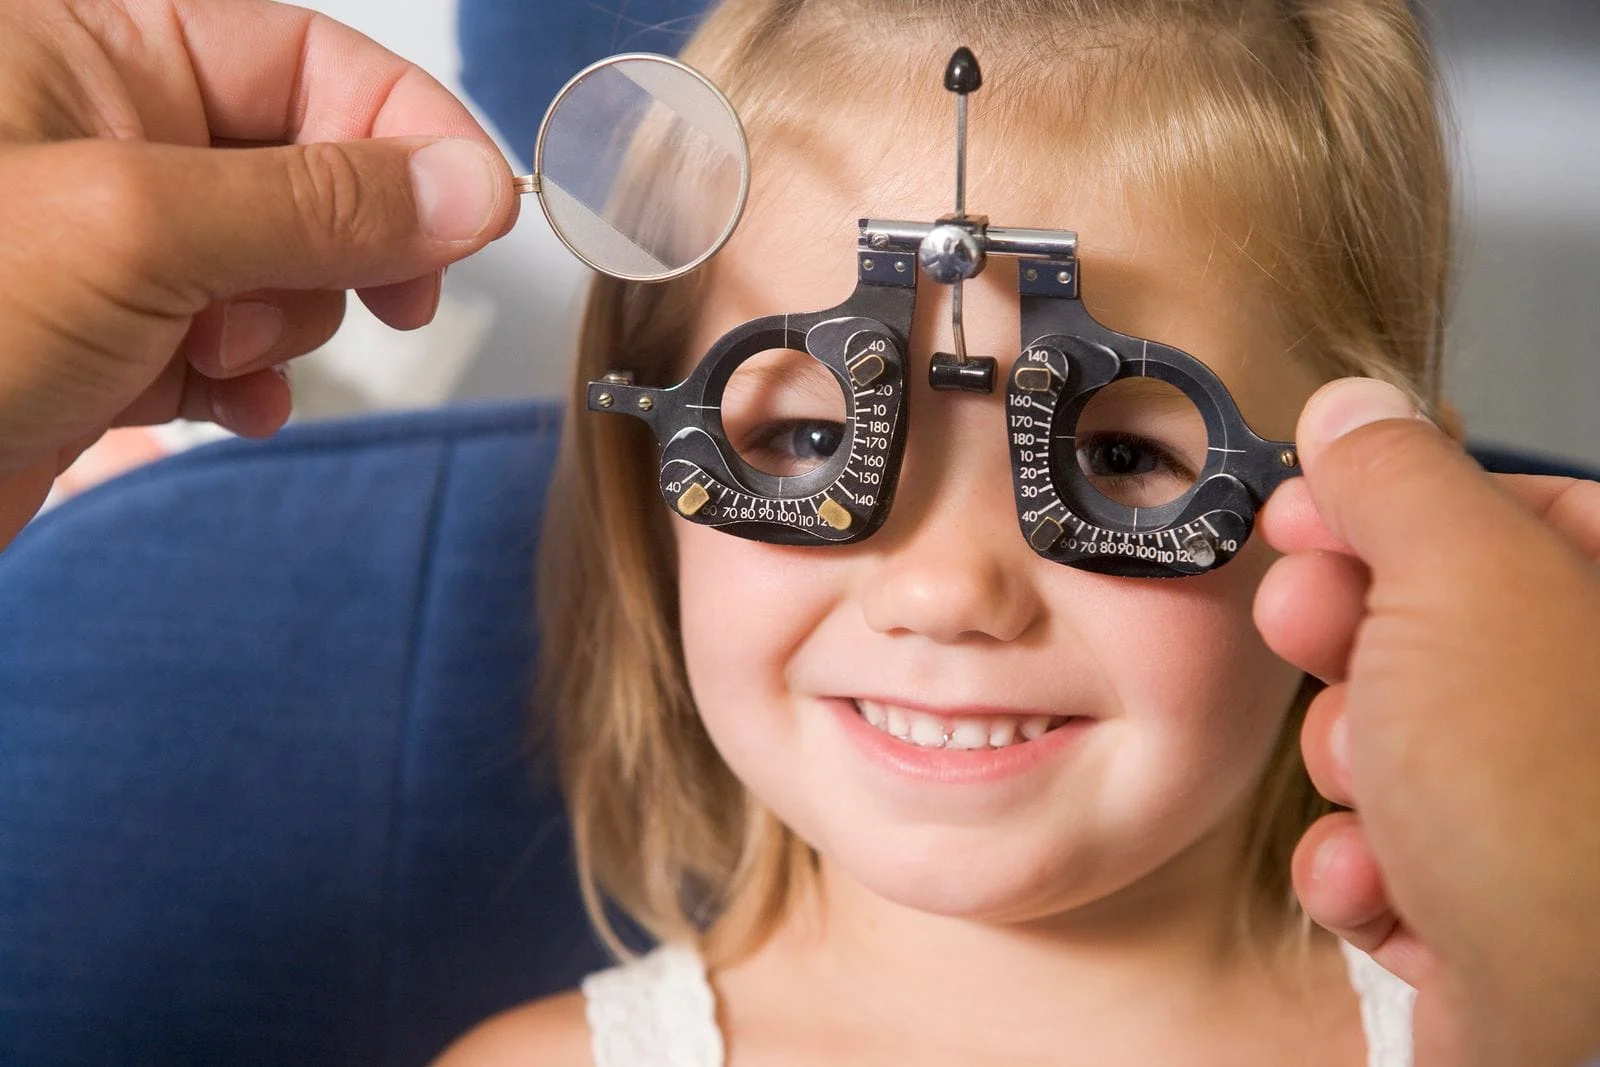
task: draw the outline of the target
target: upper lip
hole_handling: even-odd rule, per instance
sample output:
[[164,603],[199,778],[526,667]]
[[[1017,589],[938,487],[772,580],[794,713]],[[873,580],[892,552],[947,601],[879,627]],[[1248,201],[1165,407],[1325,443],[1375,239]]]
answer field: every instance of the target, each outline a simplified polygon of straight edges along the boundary
[[1072,713],[1051,709],[1006,707],[990,705],[933,705],[910,699],[877,695],[855,694],[845,698],[855,702],[868,701],[949,719],[991,716],[1005,716],[1023,718],[1043,717],[1058,718],[1082,717]]

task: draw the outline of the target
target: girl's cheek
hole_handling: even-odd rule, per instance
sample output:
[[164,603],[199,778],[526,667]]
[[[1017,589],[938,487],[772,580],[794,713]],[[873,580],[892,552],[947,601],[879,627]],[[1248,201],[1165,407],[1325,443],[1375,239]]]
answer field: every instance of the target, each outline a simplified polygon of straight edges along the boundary
[[1230,736],[1255,735],[1286,706],[1299,684],[1300,674],[1272,654],[1256,631],[1252,616],[1253,595],[1271,555],[1248,548],[1225,568],[1200,578],[1165,580],[1110,579],[1078,585],[1071,599],[1056,598],[1055,607],[1076,617],[1075,628],[1105,674],[1126,714],[1149,719],[1177,720],[1180,729],[1195,728]]
[[711,698],[710,686],[722,691],[747,690],[752,684],[766,688],[781,678],[783,663],[835,598],[827,560],[816,551],[764,544],[680,521],[677,536],[680,610],[685,657],[698,699]]

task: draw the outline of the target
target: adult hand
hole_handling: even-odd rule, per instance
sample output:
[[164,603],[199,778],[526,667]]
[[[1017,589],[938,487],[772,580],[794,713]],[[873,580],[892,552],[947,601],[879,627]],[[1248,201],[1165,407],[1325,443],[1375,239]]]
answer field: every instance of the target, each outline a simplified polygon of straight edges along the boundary
[[1310,830],[1295,855],[1294,880],[1307,912],[1419,988],[1415,1019],[1418,1063],[1571,1067],[1600,1050],[1600,641],[1600,484],[1555,478],[1490,478],[1391,387],[1371,380],[1347,380],[1325,387],[1304,410],[1297,437],[1306,477],[1280,489],[1262,516],[1263,535],[1286,556],[1269,571],[1256,599],[1257,623],[1277,653],[1330,683],[1309,711],[1302,741],[1308,767],[1324,795],[1355,810],[1327,817]]
[[309,11],[257,0],[12,0],[0,8],[0,380],[0,547],[38,509],[55,475],[111,425],[210,418],[243,435],[269,434],[288,416],[288,388],[272,368],[325,342],[342,320],[345,290],[354,287],[378,318],[407,329],[433,318],[444,267],[508,230],[517,210],[508,167],[464,107],[428,75],[347,28]]

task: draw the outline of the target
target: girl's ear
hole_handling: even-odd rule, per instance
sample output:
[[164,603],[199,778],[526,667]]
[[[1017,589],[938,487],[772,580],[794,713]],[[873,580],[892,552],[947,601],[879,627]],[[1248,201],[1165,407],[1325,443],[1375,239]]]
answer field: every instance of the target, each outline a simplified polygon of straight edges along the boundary
[[1460,410],[1452,401],[1440,399],[1435,406],[1435,422],[1446,435],[1459,444],[1464,444],[1465,440],[1464,419]]

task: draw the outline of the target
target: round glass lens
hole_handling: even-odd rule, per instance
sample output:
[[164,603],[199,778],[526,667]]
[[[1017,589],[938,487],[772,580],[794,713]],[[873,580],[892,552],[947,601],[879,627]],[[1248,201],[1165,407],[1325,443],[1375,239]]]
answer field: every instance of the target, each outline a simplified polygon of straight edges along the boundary
[[1079,470],[1103,497],[1129,508],[1158,508],[1182,498],[1193,487],[1206,461],[1209,445],[1203,417],[1191,399],[1179,388],[1157,378],[1135,377],[1116,380],[1098,391],[1085,407],[1076,424],[1074,444]]
[[776,477],[797,477],[815,471],[841,449],[848,449],[845,396],[838,380],[827,367],[802,350],[776,349],[755,354],[736,369],[724,390],[721,412],[725,435],[742,460],[755,469]]
[[626,280],[665,280],[697,267],[726,241],[743,210],[749,179],[748,149],[740,121],[725,97],[703,76],[675,60],[660,56],[628,55],[605,60],[580,73],[557,96],[545,118],[534,155],[538,194],[547,219],[564,245],[595,270]]

